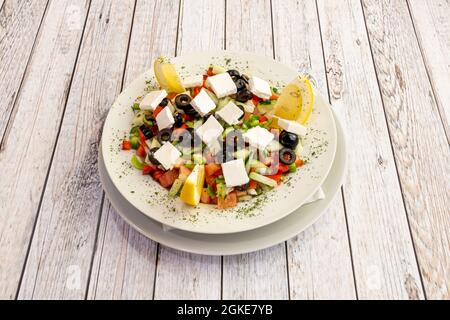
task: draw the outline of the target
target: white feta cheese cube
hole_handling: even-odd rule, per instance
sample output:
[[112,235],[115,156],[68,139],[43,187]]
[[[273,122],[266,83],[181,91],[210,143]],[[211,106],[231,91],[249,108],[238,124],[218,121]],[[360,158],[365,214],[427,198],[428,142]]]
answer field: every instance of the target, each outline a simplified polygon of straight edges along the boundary
[[204,116],[216,108],[216,105],[209,95],[206,91],[205,89],[201,89],[201,90],[197,95],[191,102],[192,107],[203,117]]
[[172,126],[175,122],[173,115],[169,107],[164,107],[158,114],[156,117],[156,120],[158,127],[159,130],[163,130],[163,129],[172,127]]
[[249,178],[246,171],[245,166],[243,159],[237,159],[221,164],[221,165],[225,181],[227,187],[231,187],[240,186],[245,184],[249,182]]
[[163,99],[167,97],[167,92],[164,90],[159,90],[157,91],[152,91],[145,96],[140,103],[140,108],[143,110],[150,110],[154,111],[159,105]]
[[203,75],[197,75],[193,76],[189,76],[187,77],[183,80],[183,85],[185,88],[189,88],[198,87],[203,85]]
[[263,150],[272,142],[274,138],[274,134],[273,134],[269,131],[266,129],[259,126],[250,129],[243,135],[245,140],[252,146],[260,149]]
[[197,135],[200,137],[205,144],[209,145],[221,135],[224,129],[223,128],[214,116],[210,116],[206,122],[198,128],[196,130]]
[[289,132],[296,134],[300,136],[304,136],[307,132],[307,128],[295,121],[283,119],[284,118],[278,118],[278,126],[283,129]]
[[168,170],[172,169],[175,164],[181,156],[181,152],[172,144],[169,142],[167,142],[162,145],[162,147],[157,150],[153,155],[154,158],[159,161],[164,168],[164,169]]
[[266,99],[264,100],[270,99],[270,98],[272,94],[270,86],[268,82],[258,77],[254,76],[250,77],[249,82],[250,91],[255,95],[262,99]]
[[242,109],[237,106],[236,104],[231,101],[230,102],[217,112],[216,111],[216,115],[220,116],[227,124],[231,125],[235,124],[239,122],[239,120],[244,113]]
[[214,92],[219,99],[224,97],[230,95],[237,93],[237,88],[229,73],[225,72],[217,75],[212,76],[207,79],[208,84]]

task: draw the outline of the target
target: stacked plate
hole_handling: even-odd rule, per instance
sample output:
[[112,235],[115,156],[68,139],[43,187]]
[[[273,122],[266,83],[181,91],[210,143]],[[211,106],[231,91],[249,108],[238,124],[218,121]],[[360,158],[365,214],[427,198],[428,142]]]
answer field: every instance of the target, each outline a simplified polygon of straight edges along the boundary
[[[130,153],[120,151],[120,143],[127,134],[134,115],[130,107],[136,98],[144,94],[149,87],[157,86],[153,76],[153,71],[149,70],[133,82],[119,97],[111,109],[105,123],[99,155],[99,170],[102,183],[107,196],[120,215],[134,228],[149,238],[170,247],[189,252],[212,255],[224,255],[244,253],[266,248],[284,241],[298,234],[316,221],[327,208],[340,188],[343,180],[346,167],[346,146],[345,137],[341,124],[324,98],[316,91],[313,113],[307,123],[308,133],[303,142],[304,148],[303,153],[307,163],[294,174],[288,182],[268,192],[264,199],[257,197],[250,201],[239,203],[237,207],[225,210],[219,210],[211,205],[201,204],[194,208],[183,204],[179,198],[169,198],[166,190],[150,178],[130,166]],[[280,87],[289,82],[297,76],[296,71],[274,60],[252,54],[220,51],[193,54],[172,59],[182,75],[201,73],[207,65],[212,63],[238,69],[261,77]]]

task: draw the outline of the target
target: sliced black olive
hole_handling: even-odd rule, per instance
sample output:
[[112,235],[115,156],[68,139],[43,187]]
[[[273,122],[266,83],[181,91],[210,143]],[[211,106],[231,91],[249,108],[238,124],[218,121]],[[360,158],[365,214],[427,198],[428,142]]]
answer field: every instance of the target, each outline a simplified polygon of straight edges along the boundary
[[286,165],[289,165],[295,162],[296,160],[296,156],[295,152],[291,149],[287,148],[282,148],[279,153],[279,158],[282,163]]
[[235,70],[229,70],[227,71],[231,77],[239,77],[240,75],[239,71]]
[[168,105],[169,101],[169,99],[165,98],[160,102],[160,103],[159,105],[163,107],[166,107]]
[[180,112],[176,112],[174,115],[174,119],[175,121],[174,126],[177,127],[177,128],[182,126],[183,122],[183,117],[181,113]]
[[186,107],[185,107],[184,111],[187,115],[191,116],[195,116],[194,117],[198,114],[196,110],[190,105]]
[[234,188],[238,191],[244,191],[248,189],[250,185],[250,183],[246,183],[246,184],[239,186],[238,186]]
[[158,140],[160,144],[162,144],[171,140],[172,133],[170,129],[166,128],[167,129],[160,130],[157,136],[157,140]]
[[175,97],[175,104],[177,108],[184,110],[189,107],[193,108],[192,107],[190,104],[192,100],[192,99],[189,95],[185,94],[181,94]]
[[240,91],[247,88],[247,83],[241,78],[239,78],[234,81],[237,88],[237,91]]
[[247,89],[243,89],[237,93],[236,96],[236,100],[240,102],[244,103],[253,98],[253,94]]
[[160,165],[160,162],[154,157],[154,153],[160,148],[155,147],[155,148],[150,149],[148,153],[148,158],[151,163],[155,165]]
[[279,141],[284,147],[294,149],[296,148],[299,142],[299,139],[297,135],[293,133],[288,132],[284,130],[280,133],[279,140]]
[[146,139],[150,139],[154,136],[152,130],[149,129],[146,125],[142,125],[141,127],[140,125],[140,129],[142,133],[145,137]]

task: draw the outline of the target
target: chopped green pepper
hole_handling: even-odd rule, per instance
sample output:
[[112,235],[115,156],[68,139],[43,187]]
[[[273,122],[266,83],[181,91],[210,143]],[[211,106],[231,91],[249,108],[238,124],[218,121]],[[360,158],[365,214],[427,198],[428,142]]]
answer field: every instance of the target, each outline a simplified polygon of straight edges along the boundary
[[134,111],[138,111],[142,109],[140,109],[140,104],[138,103],[134,103],[132,106],[132,110]]
[[214,198],[216,195],[214,191],[210,185],[209,184],[206,190],[208,194],[211,198]]
[[289,165],[289,172],[293,173],[297,171],[297,167],[295,163],[295,162]]
[[139,137],[137,136],[131,136],[130,138],[130,142],[132,149],[137,149],[139,147],[140,141]]

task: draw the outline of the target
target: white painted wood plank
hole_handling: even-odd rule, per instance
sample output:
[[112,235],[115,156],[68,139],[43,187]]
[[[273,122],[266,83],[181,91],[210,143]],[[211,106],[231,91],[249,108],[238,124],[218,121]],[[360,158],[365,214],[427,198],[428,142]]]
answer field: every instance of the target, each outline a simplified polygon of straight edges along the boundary
[[447,138],[450,139],[450,40],[450,4],[448,0],[436,0],[432,1],[414,0],[409,0],[408,2],[415,29],[434,91],[436,99],[447,134]]
[[8,0],[0,5],[1,10],[0,13],[0,141],[4,134],[20,87],[39,28],[47,5],[47,1],[28,1]]
[[324,47],[327,74],[331,99],[336,108],[340,109],[349,137],[350,146],[348,175],[344,188],[344,197],[348,222],[358,296],[362,299],[414,299],[423,298],[422,288],[398,180],[376,76],[372,60],[360,2],[355,0],[339,1],[330,1],[318,0],[318,8]]
[[[153,292],[157,247],[156,243],[141,235],[122,220],[106,198],[103,210],[97,249],[95,254],[88,298],[93,299],[153,299]],[[124,86],[150,67],[154,58],[159,55],[175,52],[178,23],[176,16],[179,11],[179,2],[167,0],[149,2],[137,1],[127,61]],[[160,19],[166,16],[168,12],[173,13],[173,17],[169,19]]]
[[[288,263],[290,290],[290,299],[355,299],[356,296],[343,202],[340,191],[330,208],[319,221],[315,223],[312,227],[288,242]],[[272,6],[274,22],[274,34],[276,58],[281,61],[313,75],[318,84],[319,90],[328,98],[327,86],[317,11],[315,1],[277,0],[272,2]]]
[[[88,7],[87,1],[64,1],[55,1],[50,5],[39,36],[23,82],[22,90],[18,97],[15,111],[16,115],[10,124],[10,130],[5,138],[3,148],[0,152],[0,166],[2,170],[0,182],[0,252],[1,259],[0,268],[0,298],[13,298],[17,291],[41,196],[53,149],[56,139],[78,51]],[[68,6],[76,6],[78,10],[80,26],[67,25],[72,13],[68,11]]]
[[449,217],[450,199],[449,179],[450,175],[449,147],[448,143],[422,57],[416,38],[406,2],[396,1],[364,1],[364,10],[385,109],[404,198],[427,297],[433,299],[450,299],[450,221]]
[[[271,248],[253,253],[236,256],[228,256],[223,258],[223,299],[285,299],[289,298],[285,242]],[[249,1],[227,0],[226,25],[226,48],[230,50],[242,51],[248,51],[273,57],[273,49],[270,1]]]
[[92,1],[79,58],[67,104],[65,115],[43,198],[19,295],[23,299],[81,299],[85,297],[88,276],[94,249],[102,199],[102,191],[98,176],[96,163],[100,131],[107,111],[119,93],[121,88],[134,6],[134,0],[124,1]]
[[[155,299],[220,299],[221,293],[221,257],[206,256],[184,253],[161,246],[157,266],[157,274],[155,284]],[[182,1],[177,53],[178,54],[211,49],[222,49],[224,42],[224,20],[225,14],[224,1],[192,0]]]

